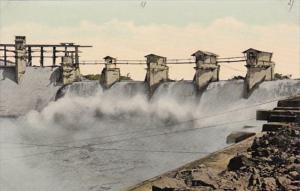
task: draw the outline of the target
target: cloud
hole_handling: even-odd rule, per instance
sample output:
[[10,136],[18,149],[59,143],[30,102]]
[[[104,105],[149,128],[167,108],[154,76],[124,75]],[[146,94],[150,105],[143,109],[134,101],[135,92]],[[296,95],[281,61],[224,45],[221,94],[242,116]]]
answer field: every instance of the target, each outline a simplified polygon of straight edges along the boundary
[[[144,59],[143,56],[149,53],[154,53],[171,58],[189,58],[194,51],[199,49],[214,52],[222,57],[233,56],[242,56],[241,52],[245,49],[251,47],[273,52],[274,56],[273,58],[276,63],[276,72],[292,74],[295,78],[300,76],[300,47],[299,43],[300,37],[300,28],[297,24],[250,25],[230,17],[226,17],[215,20],[209,25],[204,25],[194,22],[182,27],[162,24],[158,24],[138,25],[130,21],[126,22],[117,20],[112,20],[101,25],[88,21],[81,21],[78,27],[50,27],[46,25],[35,23],[21,23],[17,25],[3,26],[0,29],[0,38],[1,42],[13,42],[14,35],[23,34],[27,36],[27,43],[54,43],[70,41],[76,43],[93,45],[93,48],[83,50],[82,59],[98,60],[107,55],[111,55],[120,59]],[[170,66],[170,76],[177,79],[192,79],[194,72],[192,66]],[[143,80],[145,73],[144,66],[123,66],[120,71],[125,75],[129,72],[133,78]],[[244,71],[244,72],[235,71],[225,66],[221,68],[221,78],[225,79],[238,74],[244,75],[245,71],[244,63],[236,63],[229,66]],[[101,68],[95,66],[82,68],[82,73],[99,73]]]

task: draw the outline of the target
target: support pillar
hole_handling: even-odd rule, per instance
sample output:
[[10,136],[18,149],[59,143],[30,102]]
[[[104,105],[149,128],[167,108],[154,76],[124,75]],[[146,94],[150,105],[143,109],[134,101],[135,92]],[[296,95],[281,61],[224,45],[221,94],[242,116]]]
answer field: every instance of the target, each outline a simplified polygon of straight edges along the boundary
[[67,50],[67,46],[65,46],[64,49],[64,55],[67,56],[68,55]]
[[32,51],[30,45],[28,48],[28,65],[31,66],[32,66]]
[[7,66],[7,50],[5,45],[4,48],[4,65]]
[[16,67],[15,65],[16,78],[16,82],[19,84],[21,81],[25,73],[26,67],[26,62],[27,64],[26,57],[26,46],[25,48],[26,42],[26,37],[24,36],[16,36],[15,39],[15,61]]
[[145,81],[147,84],[149,88],[150,92],[150,96],[153,94],[156,89],[161,83],[169,80],[169,68],[166,64],[166,57],[159,56],[154,54],[150,54],[145,56],[147,60],[146,62],[147,64],[147,71],[145,79]]
[[115,83],[119,81],[120,81],[120,68],[117,68],[116,65],[116,59],[112,57],[108,56],[104,57],[105,62],[105,66],[103,69],[101,73],[100,84],[105,88],[109,88]]
[[61,62],[62,67],[63,79],[63,83],[64,85],[73,83],[73,82],[81,80],[80,79],[80,74],[79,67],[72,63],[72,57],[68,56],[63,56],[62,59],[62,64]]
[[246,62],[247,73],[245,79],[246,92],[246,96],[250,95],[250,93],[264,81],[269,81],[274,80],[274,71],[275,63],[271,61],[272,55],[273,54],[269,52],[265,52],[250,48],[250,49],[247,50],[243,52],[245,54]]
[[44,48],[45,47],[41,46],[40,51],[40,66],[43,67],[44,65]]
[[79,53],[78,46],[75,46],[75,63],[78,64],[79,62]]
[[195,74],[194,79],[193,81],[198,91],[202,91],[206,89],[206,88],[209,84],[211,82],[219,81],[219,73],[220,67],[217,63],[217,59],[218,55],[215,54],[210,52],[202,51],[198,51],[191,55],[194,56],[196,60],[196,65],[195,70],[196,70]]
[[56,48],[54,45],[53,49],[52,60],[52,65],[55,66],[56,64]]

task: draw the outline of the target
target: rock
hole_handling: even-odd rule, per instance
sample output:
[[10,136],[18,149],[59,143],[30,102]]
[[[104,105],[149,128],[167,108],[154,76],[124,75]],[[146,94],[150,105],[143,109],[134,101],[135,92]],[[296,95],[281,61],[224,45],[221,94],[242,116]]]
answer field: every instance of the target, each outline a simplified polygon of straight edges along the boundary
[[253,152],[252,153],[253,156],[256,157],[269,157],[270,153],[270,150],[269,152],[270,148],[269,147],[265,148],[259,147],[261,148],[258,148]]
[[253,150],[257,149],[260,145],[259,140],[257,137],[255,137],[251,147],[250,150],[252,149]]
[[160,188],[156,186],[152,186],[152,191],[175,191],[175,189],[173,188],[164,187],[166,188]]
[[260,176],[258,170],[254,168],[252,168],[249,170],[253,173],[252,174],[249,179],[248,186],[249,187],[258,187],[256,186],[260,187],[261,183],[260,180]]
[[192,177],[192,171],[190,170],[182,170],[176,174],[175,178],[180,179],[191,179]]
[[296,157],[294,156],[289,157],[288,160],[287,158],[288,162],[293,163],[295,162]]
[[267,191],[271,191],[275,190],[277,186],[276,184],[276,180],[272,177],[268,177],[263,179],[262,188]]
[[291,171],[290,173],[289,171],[289,175],[294,179],[297,179],[299,176],[299,172],[295,171]]
[[300,164],[297,164],[295,163],[287,166],[287,170],[291,172],[293,171],[300,172]]
[[201,186],[210,187],[214,189],[216,189],[215,185],[211,184],[210,184],[207,182],[200,179],[196,179],[198,180],[192,180],[191,182],[191,186],[198,187],[196,186]]
[[200,186],[209,187],[214,189],[218,188],[217,187],[216,177],[212,175],[209,174],[209,172],[204,173],[202,172],[200,173],[196,173],[198,174],[193,175],[193,177],[191,181],[191,186]]
[[293,129],[291,135],[297,137],[295,136],[299,136],[300,135],[300,131],[298,130]]
[[299,188],[298,191],[300,188],[300,180],[296,180],[298,181],[292,181],[291,184],[293,186],[297,186]]
[[197,167],[202,168],[206,168],[206,165],[205,164],[201,164]]
[[227,167],[229,171],[235,171],[241,169],[241,167],[248,167],[256,165],[254,163],[254,162],[249,159],[244,155],[239,155],[235,157],[231,159],[230,159],[229,163]]
[[279,186],[279,188],[281,188],[285,190],[289,190],[289,186],[291,183],[291,182],[287,177],[283,176],[278,176],[280,177],[276,177],[276,181]]

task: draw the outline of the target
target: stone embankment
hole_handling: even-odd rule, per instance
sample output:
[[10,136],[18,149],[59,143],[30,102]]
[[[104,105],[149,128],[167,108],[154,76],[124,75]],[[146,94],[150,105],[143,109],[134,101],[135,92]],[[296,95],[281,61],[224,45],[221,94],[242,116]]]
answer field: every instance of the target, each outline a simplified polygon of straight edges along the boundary
[[257,112],[257,120],[266,120],[269,122],[263,125],[262,132],[256,135],[213,154],[155,178],[144,182],[130,190],[138,191],[188,191],[229,190],[264,190],[268,191],[279,190],[300,190],[300,129],[299,124],[300,120],[300,97],[279,101],[277,106],[274,110],[266,111],[262,110]]

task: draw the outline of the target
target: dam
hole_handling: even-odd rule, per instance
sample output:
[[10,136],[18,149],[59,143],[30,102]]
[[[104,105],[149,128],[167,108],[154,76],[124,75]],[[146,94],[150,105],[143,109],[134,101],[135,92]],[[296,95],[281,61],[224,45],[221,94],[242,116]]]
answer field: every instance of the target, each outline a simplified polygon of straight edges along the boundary
[[[162,56],[154,54],[149,54],[145,56],[146,60],[127,60],[117,59],[111,56],[103,57],[104,61],[85,61],[79,59],[82,51],[78,49],[93,47],[88,45],[78,45],[74,43],[42,44],[27,44],[25,36],[15,36],[15,44],[0,44],[1,49],[0,62],[0,77],[2,81],[0,85],[1,90],[0,95],[2,98],[0,104],[0,116],[19,116],[33,109],[40,110],[52,100],[62,96],[63,89],[75,82],[86,81],[80,72],[80,65],[105,65],[100,74],[99,84],[105,89],[111,88],[115,83],[122,82],[121,73],[119,65],[146,65],[146,74],[144,82],[149,99],[155,94],[155,92],[162,83],[175,81],[169,78],[169,65],[180,64],[194,64],[195,73],[192,81],[196,94],[201,95],[205,92],[210,83],[218,82],[222,63],[242,62],[246,62],[247,74],[243,77],[244,81],[243,95],[246,99],[263,81],[271,81],[275,79],[275,75],[274,70],[275,64],[272,60],[273,53],[258,50],[251,48],[241,52],[245,55],[241,57],[233,57],[221,58],[216,54],[211,52],[198,50],[191,55],[195,59],[168,59]],[[18,107],[12,110],[8,109],[14,101]],[[45,58],[51,59],[51,64],[45,65]],[[33,62],[33,58],[39,58],[39,64]],[[61,59],[61,63],[57,64],[57,59]]]
[[[52,66],[29,64],[26,56],[21,58],[21,63],[25,64],[25,72],[20,74],[21,78],[16,78],[19,73],[15,62],[1,65],[0,70],[0,168],[0,188],[4,190],[63,190],[79,191],[84,190],[122,190],[218,150],[227,146],[226,136],[235,131],[259,132],[263,122],[256,121],[255,110],[260,109],[272,109],[279,100],[300,94],[300,81],[295,79],[273,80],[273,62],[270,54],[251,48],[245,52],[245,57],[234,60],[245,63],[248,58],[249,75],[243,79],[221,80],[217,77],[221,62],[219,56],[211,52],[203,51],[194,52],[195,60],[176,61],[159,55],[148,54],[145,60],[134,62],[145,64],[147,72],[144,81],[122,80],[118,68],[118,64],[127,64],[126,61],[118,60],[111,55],[102,61],[93,63],[106,65],[104,71],[99,71],[104,77],[100,80],[89,80],[82,77],[78,71],[78,65],[89,63],[76,59],[72,52],[61,55],[61,65]],[[195,68],[195,80],[187,81],[176,81],[168,79],[168,65],[175,64],[192,64]],[[247,88],[247,83],[251,83],[251,87],[259,83],[249,95],[244,95]],[[27,52],[29,46],[24,46]]]

